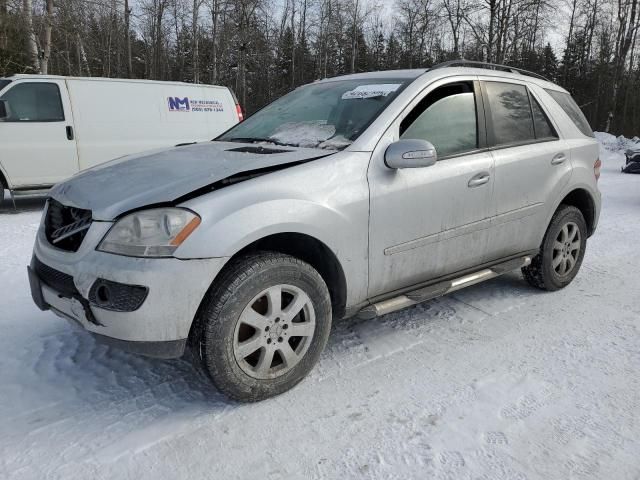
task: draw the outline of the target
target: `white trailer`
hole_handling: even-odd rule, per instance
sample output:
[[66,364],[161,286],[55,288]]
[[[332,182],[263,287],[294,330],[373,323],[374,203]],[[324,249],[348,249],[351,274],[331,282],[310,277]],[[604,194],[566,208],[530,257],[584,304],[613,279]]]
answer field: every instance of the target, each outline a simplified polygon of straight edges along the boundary
[[3,188],[13,192],[42,191],[82,170],[121,156],[183,143],[211,140],[242,120],[242,112],[232,92],[227,87],[175,82],[31,75],[18,75],[0,80],[0,203]]

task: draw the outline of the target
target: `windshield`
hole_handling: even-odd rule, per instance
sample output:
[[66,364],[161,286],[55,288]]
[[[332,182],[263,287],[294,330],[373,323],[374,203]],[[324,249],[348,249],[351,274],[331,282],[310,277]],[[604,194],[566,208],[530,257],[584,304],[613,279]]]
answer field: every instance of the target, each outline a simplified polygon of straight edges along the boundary
[[288,146],[339,150],[349,145],[359,136],[407,84],[407,79],[361,80],[363,79],[324,82],[303,86],[280,98],[217,138],[216,141],[257,142],[266,142]]
[[1,79],[0,80],[0,91],[5,87],[11,82],[11,80]]

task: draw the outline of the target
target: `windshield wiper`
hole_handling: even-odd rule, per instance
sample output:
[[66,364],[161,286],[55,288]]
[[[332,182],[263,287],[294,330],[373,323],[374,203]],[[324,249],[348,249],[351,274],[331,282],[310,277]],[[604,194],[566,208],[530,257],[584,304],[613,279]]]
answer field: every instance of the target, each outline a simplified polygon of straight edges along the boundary
[[233,137],[235,138],[225,139],[226,141],[244,143],[269,143],[280,146],[298,147],[298,145],[285,143],[271,138],[249,137]]

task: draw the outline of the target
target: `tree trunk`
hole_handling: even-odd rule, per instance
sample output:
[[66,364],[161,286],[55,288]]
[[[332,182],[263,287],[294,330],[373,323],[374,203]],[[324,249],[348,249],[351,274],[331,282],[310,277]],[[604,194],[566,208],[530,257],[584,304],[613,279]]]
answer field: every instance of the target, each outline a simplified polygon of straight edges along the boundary
[[23,0],[23,12],[25,19],[25,23],[27,38],[27,53],[33,67],[36,72],[40,73],[39,52],[38,53],[37,39],[33,27],[33,22],[32,18],[33,14],[32,10],[33,10],[32,0]]
[[54,0],[47,0],[46,8],[45,29],[45,34],[44,43],[43,54],[40,60],[40,73],[46,75],[48,72],[48,68],[51,51],[52,31],[53,2]]
[[8,18],[7,0],[0,0],[0,49],[6,49],[8,44],[7,26]]
[[489,7],[489,15],[490,15],[488,31],[486,51],[486,61],[491,64],[493,60],[493,55],[494,39],[496,18],[497,8],[497,0],[487,0]]
[[157,80],[162,79],[162,48],[163,44],[162,31],[162,23],[164,15],[165,0],[159,0],[157,3],[157,9],[155,19],[154,43],[152,77]]
[[291,10],[291,33],[292,37],[291,54],[291,88],[295,87],[295,64],[296,66],[295,58],[295,54],[296,50],[295,45],[296,41],[295,40],[295,0],[291,0],[292,9]]
[[199,54],[198,25],[198,17],[200,5],[200,0],[193,0],[192,25],[192,53],[193,75],[193,80],[195,84],[200,83],[199,76]]
[[212,5],[212,64],[211,83],[216,85],[218,74],[218,18],[219,14],[218,9],[219,7],[218,0],[213,0]]
[[129,6],[129,0],[124,0],[124,11],[125,33],[126,58],[126,73],[128,78],[133,78],[132,58],[131,43],[130,18],[131,10]]
[[[625,67],[626,59],[634,37],[633,37],[635,30],[639,27],[636,24],[636,15],[638,0],[632,0],[630,13],[628,16],[626,10],[627,6],[625,3],[625,13],[619,12],[620,23],[618,33],[618,44],[614,64],[613,90],[605,128],[605,132],[609,133],[613,121],[615,117],[620,86],[620,82],[622,81]],[[622,7],[622,2],[618,2],[621,9]]]
[[79,76],[83,76],[83,66],[86,71],[87,76],[91,76],[91,73],[85,49],[81,38],[79,32],[76,36],[77,42],[76,44],[77,46],[78,62]]
[[563,84],[566,86],[568,76],[570,55],[570,50],[572,46],[573,33],[575,18],[577,4],[577,0],[573,0],[572,5],[572,9],[569,27],[565,52],[563,63]]

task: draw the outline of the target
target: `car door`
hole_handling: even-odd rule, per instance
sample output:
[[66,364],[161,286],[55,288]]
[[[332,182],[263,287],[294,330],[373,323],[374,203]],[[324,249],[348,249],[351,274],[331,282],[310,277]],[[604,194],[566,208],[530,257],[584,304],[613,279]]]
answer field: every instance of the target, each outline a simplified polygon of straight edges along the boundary
[[71,176],[78,171],[78,161],[73,129],[72,116],[64,80],[30,79],[13,82],[3,92],[1,99],[6,101],[9,108],[8,117],[0,121],[0,161],[13,189],[52,185]]
[[[487,150],[480,87],[474,77],[455,77],[436,82],[428,87],[412,101],[386,132],[373,153],[368,174],[370,190],[369,291],[370,298],[481,264],[485,254],[490,218],[493,181],[493,158]],[[400,138],[419,138],[431,142],[436,148],[438,160],[434,165],[422,168],[390,169],[385,165],[384,154],[387,146]]]
[[559,137],[557,129],[527,82],[488,79],[482,80],[483,97],[485,101],[488,141],[495,163],[495,174],[491,231],[488,247],[489,260],[504,258],[538,248],[545,229],[548,202],[555,200],[571,175],[570,151]]

